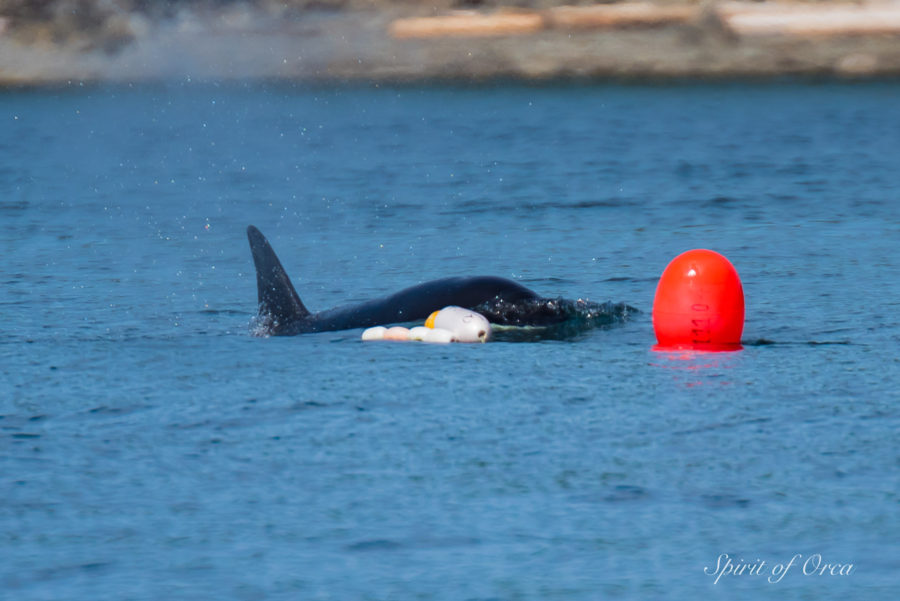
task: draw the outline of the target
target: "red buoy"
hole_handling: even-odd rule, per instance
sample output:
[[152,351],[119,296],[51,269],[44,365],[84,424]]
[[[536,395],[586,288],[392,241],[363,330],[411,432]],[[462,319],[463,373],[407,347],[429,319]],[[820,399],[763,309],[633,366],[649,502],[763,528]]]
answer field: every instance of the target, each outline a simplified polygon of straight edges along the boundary
[[695,249],[683,253],[671,261],[662,274],[657,287],[654,301],[652,320],[660,350],[674,348],[717,351],[741,349],[740,341],[744,323],[744,297],[740,279],[734,266],[721,254],[706,249]]

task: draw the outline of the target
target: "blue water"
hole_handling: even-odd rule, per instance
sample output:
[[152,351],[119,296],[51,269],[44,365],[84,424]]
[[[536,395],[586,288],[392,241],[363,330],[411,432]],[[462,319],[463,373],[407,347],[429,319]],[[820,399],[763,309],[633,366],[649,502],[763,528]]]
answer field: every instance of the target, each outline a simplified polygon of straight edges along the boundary
[[[900,84],[782,84],[772,85],[420,88],[185,85],[5,91],[0,100],[0,590],[11,599],[591,600],[596,599],[896,599],[900,567],[900,178]],[[626,324],[560,341],[439,346],[359,342],[359,330],[260,340],[249,335],[257,289],[244,229],[253,222],[271,239],[306,305],[314,310],[385,294],[424,280],[452,275],[490,274],[513,278],[547,296],[626,302],[642,311]],[[744,351],[687,355],[654,352],[651,311],[656,280],[671,257],[698,246],[727,254],[742,276],[747,303]],[[737,562],[767,562],[755,573],[714,576],[723,553]],[[851,573],[807,575],[819,558]],[[780,581],[768,582],[773,569],[800,554]]]

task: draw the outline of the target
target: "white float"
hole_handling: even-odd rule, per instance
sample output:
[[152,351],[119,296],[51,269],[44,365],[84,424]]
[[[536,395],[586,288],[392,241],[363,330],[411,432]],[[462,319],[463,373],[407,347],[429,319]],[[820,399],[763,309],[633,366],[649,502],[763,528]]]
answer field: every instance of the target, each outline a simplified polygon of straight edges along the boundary
[[456,306],[449,306],[440,310],[434,318],[433,325],[435,329],[443,329],[452,332],[458,342],[486,342],[492,337],[492,327],[486,318],[480,314],[471,310]]
[[456,306],[449,306],[431,314],[426,321],[425,326],[419,326],[409,329],[399,326],[388,328],[381,326],[370,327],[362,332],[362,341],[386,340],[399,341],[419,341],[433,343],[468,342],[486,342],[492,337],[492,327],[485,317],[476,312]]

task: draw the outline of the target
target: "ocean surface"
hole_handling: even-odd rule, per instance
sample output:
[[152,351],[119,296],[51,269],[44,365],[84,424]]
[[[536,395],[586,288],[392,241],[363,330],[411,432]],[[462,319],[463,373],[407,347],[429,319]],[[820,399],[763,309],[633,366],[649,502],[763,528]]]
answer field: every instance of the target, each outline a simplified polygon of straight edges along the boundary
[[[900,575],[900,83],[420,87],[319,87],[183,83],[165,85],[12,90],[0,94],[0,590],[9,599],[149,600],[166,599],[448,600],[746,599],[895,600]],[[244,229],[250,223],[267,234],[308,308],[316,310],[379,296],[431,278],[480,274],[510,277],[546,296],[624,302],[640,310],[628,322],[561,340],[446,345],[361,342],[359,329],[271,339],[251,336],[257,285]],[[711,248],[728,256],[742,277],[747,306],[743,351],[728,353],[655,352],[651,313],[656,282],[670,259],[690,248]]]

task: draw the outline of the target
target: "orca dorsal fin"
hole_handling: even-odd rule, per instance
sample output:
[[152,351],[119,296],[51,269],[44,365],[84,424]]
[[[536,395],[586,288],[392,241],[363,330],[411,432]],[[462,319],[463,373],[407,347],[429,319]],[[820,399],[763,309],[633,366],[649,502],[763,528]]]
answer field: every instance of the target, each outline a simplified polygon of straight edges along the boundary
[[246,230],[256,270],[259,308],[259,316],[271,320],[270,325],[274,333],[308,317],[310,313],[303,304],[273,249],[263,234],[251,224]]

